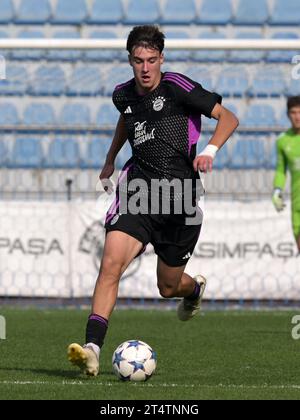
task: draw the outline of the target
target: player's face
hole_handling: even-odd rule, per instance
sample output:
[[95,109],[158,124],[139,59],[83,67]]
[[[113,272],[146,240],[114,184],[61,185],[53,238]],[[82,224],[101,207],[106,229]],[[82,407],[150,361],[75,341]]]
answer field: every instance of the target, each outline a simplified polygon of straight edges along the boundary
[[129,61],[133,69],[134,74],[138,89],[141,93],[146,92],[152,91],[157,87],[160,82],[161,76],[161,66],[164,60],[163,54],[161,54],[158,50],[149,48],[137,47],[133,49],[132,53],[129,57]]
[[296,106],[296,107],[291,108],[288,115],[291,121],[293,128],[298,131],[300,130],[300,106]]

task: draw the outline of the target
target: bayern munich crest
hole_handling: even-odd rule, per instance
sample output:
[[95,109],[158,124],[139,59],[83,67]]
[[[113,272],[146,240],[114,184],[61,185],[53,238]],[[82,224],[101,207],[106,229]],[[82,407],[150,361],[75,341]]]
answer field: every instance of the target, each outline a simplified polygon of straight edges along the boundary
[[161,111],[163,108],[164,106],[164,102],[167,100],[163,97],[157,97],[153,102],[153,109],[156,111]]

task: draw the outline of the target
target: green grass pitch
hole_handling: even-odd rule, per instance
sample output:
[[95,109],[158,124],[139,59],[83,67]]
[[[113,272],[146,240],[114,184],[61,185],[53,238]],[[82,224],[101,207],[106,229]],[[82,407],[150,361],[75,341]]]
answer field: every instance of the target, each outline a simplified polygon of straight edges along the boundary
[[[96,378],[89,378],[82,375],[67,361],[66,354],[67,345],[74,341],[82,344],[88,312],[76,310],[33,310],[7,309],[0,311],[6,318],[7,328],[7,340],[0,340],[0,399],[89,399],[102,400],[143,399],[190,400],[213,399],[300,399],[300,341],[292,340],[292,318],[295,313],[287,312],[207,312],[184,324],[177,320],[175,311],[125,310],[116,310],[111,320],[109,332],[101,356],[101,375]],[[112,374],[111,363],[112,353],[119,344],[128,339],[140,339],[151,345],[158,354],[158,364],[156,373],[148,382],[138,384],[121,382]]]

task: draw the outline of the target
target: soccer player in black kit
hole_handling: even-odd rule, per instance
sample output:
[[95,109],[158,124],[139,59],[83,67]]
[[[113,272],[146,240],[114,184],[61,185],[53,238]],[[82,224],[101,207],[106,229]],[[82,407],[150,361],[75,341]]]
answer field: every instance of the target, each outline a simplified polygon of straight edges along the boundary
[[[118,153],[128,139],[132,148],[132,157],[125,165],[119,180],[115,200],[108,211],[105,224],[106,238],[100,270],[93,297],[92,310],[86,325],[86,345],[71,344],[68,349],[68,356],[70,361],[81,368],[84,373],[96,376],[99,372],[99,360],[100,352],[107,331],[109,319],[116,303],[119,281],[122,275],[133,260],[142,253],[148,243],[152,244],[158,257],[157,268],[157,283],[160,294],[165,298],[182,297],[178,309],[178,318],[183,321],[191,319],[200,309],[200,304],[206,284],[205,278],[199,274],[193,278],[184,272],[186,265],[194,250],[200,234],[202,219],[196,217],[200,210],[196,207],[198,190],[199,172],[212,172],[213,161],[217,152],[226,142],[238,126],[238,120],[232,113],[221,105],[222,99],[218,94],[208,92],[198,83],[181,74],[169,72],[162,73],[161,68],[164,61],[164,35],[155,25],[134,27],[127,40],[127,49],[129,53],[129,62],[133,69],[134,78],[116,87],[113,96],[113,101],[120,114],[113,141],[100,177],[101,182],[107,187],[107,182],[114,172],[114,163]],[[159,190],[158,194],[152,194],[156,184],[164,180],[170,182],[175,181],[181,185],[190,180],[191,197],[195,210],[195,223],[187,223],[188,215],[184,205],[181,214],[175,209],[178,202],[185,203],[187,194],[185,189],[172,188],[168,196]],[[209,143],[200,155],[196,156],[196,146],[200,135],[202,114],[209,118],[219,120],[216,129]],[[130,211],[130,200],[138,190],[141,212]],[[139,181],[142,186],[133,192],[129,187],[131,181]],[[170,204],[170,214],[165,214],[162,209],[164,200]]]

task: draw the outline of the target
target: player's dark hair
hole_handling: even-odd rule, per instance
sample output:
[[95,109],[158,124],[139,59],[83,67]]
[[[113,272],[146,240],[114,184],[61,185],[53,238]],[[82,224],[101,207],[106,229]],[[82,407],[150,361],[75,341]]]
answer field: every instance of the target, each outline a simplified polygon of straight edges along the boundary
[[288,112],[294,107],[300,107],[300,96],[295,96],[293,97],[289,97],[287,103],[287,108]]
[[157,26],[153,25],[145,25],[143,26],[137,26],[133,28],[128,37],[127,42],[127,51],[131,54],[134,47],[140,46],[142,47],[155,49],[162,53],[164,46],[165,35],[161,32]]

